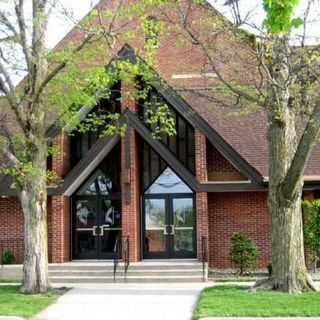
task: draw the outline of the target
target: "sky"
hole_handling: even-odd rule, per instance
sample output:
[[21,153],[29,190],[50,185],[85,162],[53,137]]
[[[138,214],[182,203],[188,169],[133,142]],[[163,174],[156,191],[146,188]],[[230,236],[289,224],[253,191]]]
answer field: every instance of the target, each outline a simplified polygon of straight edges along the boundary
[[[72,20],[66,20],[64,15],[54,14],[50,20],[48,34],[47,43],[49,47],[53,47],[73,26],[75,20],[79,20],[90,11],[90,10],[99,0],[63,0],[63,6],[74,18]],[[245,14],[249,11],[253,13],[250,16],[250,21],[257,25],[261,25],[264,18],[264,13],[261,4],[263,0],[240,0],[241,11]],[[309,26],[309,31],[308,31],[310,42],[320,42],[320,2],[316,1],[315,4],[319,10],[312,10]],[[224,0],[209,0],[210,3],[226,16],[232,19],[229,9],[222,4],[226,1]],[[300,5],[297,11],[298,16],[302,13],[305,6],[306,0],[300,0]]]

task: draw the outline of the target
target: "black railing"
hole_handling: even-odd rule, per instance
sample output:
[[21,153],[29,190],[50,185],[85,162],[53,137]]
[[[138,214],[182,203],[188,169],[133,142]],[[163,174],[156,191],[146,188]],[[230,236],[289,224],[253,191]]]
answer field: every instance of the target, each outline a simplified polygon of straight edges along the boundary
[[122,244],[121,238],[117,238],[116,241],[114,248],[113,270],[113,277],[114,281],[116,281],[117,271],[120,259],[121,260],[122,259],[124,266],[124,278],[126,281],[128,269],[130,264],[130,244],[129,237],[130,236],[126,237]]
[[122,250],[121,246],[122,246],[120,238],[117,238],[115,243],[114,250],[113,268],[113,276],[114,282],[116,279],[116,275],[119,262],[119,261],[121,258],[121,254]]
[[126,281],[127,277],[127,274],[130,263],[130,245],[129,236],[127,236],[124,242],[123,254],[124,268],[124,278]]
[[201,257],[202,267],[203,277],[203,281],[207,281],[208,279],[208,247],[207,238],[203,236],[201,239]]

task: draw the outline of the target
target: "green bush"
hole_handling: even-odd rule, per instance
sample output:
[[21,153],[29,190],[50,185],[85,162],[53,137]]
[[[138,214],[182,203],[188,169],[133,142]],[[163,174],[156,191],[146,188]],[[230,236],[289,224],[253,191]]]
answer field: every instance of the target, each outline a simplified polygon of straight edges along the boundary
[[259,255],[255,242],[249,238],[247,234],[243,232],[239,232],[234,234],[231,238],[231,249],[230,253],[231,259],[238,269],[239,275],[243,275],[256,267],[256,263]]
[[314,264],[314,268],[316,271],[317,264],[320,260],[320,199],[311,202],[307,200],[303,202],[303,206],[304,228],[304,238],[305,246],[309,251],[309,256]]
[[5,250],[2,254],[2,264],[7,265],[16,263],[15,262],[15,257],[14,253],[10,250]]

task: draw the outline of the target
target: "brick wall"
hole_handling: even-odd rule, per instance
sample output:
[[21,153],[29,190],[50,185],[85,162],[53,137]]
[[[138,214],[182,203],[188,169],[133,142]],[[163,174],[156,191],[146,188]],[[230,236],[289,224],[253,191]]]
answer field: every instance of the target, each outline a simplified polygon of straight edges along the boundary
[[62,130],[54,139],[53,141],[53,145],[59,150],[59,154],[53,156],[51,161],[52,163],[52,169],[57,173],[58,177],[63,179],[66,175],[69,172],[71,163],[70,160],[71,156],[70,151],[70,138],[67,133]]
[[71,248],[70,219],[71,215],[70,210],[70,201],[69,197],[61,196],[53,196],[48,199],[48,235],[49,257],[49,262],[59,263],[68,261],[71,259],[71,255],[70,248]]
[[19,200],[15,197],[9,197],[7,198],[0,198],[0,254],[1,252],[1,247],[5,250],[9,249],[14,252],[17,263],[22,263],[23,259],[24,242],[23,237],[23,231],[24,227],[23,222],[23,216]]
[[211,143],[207,141],[207,152],[208,174],[208,181],[239,181],[248,180],[244,176],[240,174],[237,169],[234,168],[230,162],[224,158],[221,154]]
[[[48,203],[48,240],[49,262],[61,262],[69,260],[70,252],[69,253],[70,244],[69,240],[70,234],[70,228],[69,202],[66,197],[54,197],[54,202],[49,196]],[[23,263],[24,247],[24,230],[23,215],[19,200],[17,197],[9,197],[7,198],[0,198],[0,250],[12,250],[15,255],[17,263]]]
[[229,255],[230,249],[230,238],[235,232],[244,231],[256,242],[260,255],[258,262],[258,268],[264,268],[270,260],[271,254],[271,221],[267,211],[267,193],[263,192],[251,192],[249,193],[217,193],[209,195],[209,220],[210,268],[231,268],[232,266]]

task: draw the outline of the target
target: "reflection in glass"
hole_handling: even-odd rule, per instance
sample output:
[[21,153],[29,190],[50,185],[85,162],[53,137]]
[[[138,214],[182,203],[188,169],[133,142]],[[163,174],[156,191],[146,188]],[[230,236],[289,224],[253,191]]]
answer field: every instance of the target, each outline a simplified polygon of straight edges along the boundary
[[120,205],[120,201],[118,200],[103,199],[102,202],[102,209],[101,224],[107,227],[115,228],[116,227],[121,227],[121,220]]
[[161,252],[165,251],[166,247],[166,239],[164,235],[165,215],[166,215],[165,208],[165,199],[145,199],[145,221],[146,225],[145,240],[145,248],[146,252]]
[[181,251],[187,252],[185,251],[192,252],[193,250],[193,231],[192,229],[189,229],[185,230],[175,230],[174,245],[174,249],[176,252],[178,251],[182,252]]
[[171,168],[167,167],[162,173],[153,183],[148,189],[145,194],[152,194],[173,193],[192,193],[192,190],[173,172]]
[[95,226],[97,223],[97,219],[96,202],[91,200],[78,200],[76,203],[76,228],[89,228]]
[[145,239],[145,248],[146,252],[164,252],[166,249],[166,241],[165,236],[163,233],[163,229],[161,230],[146,230]]
[[94,195],[99,194],[104,195],[108,195],[112,193],[112,182],[109,177],[108,177],[100,170],[96,170],[98,171],[91,176],[91,177],[85,185],[78,191],[77,195]]
[[145,205],[146,219],[146,229],[161,227],[163,228],[163,227],[165,223],[165,200],[163,199],[146,199]]
[[95,254],[97,249],[97,244],[96,237],[93,236],[92,231],[85,231],[87,230],[80,231],[78,230],[77,234],[76,232],[76,236],[77,252],[80,254]]
[[112,230],[104,229],[103,235],[101,238],[101,252],[104,253],[113,253],[115,250],[116,242],[117,240],[120,241],[121,235],[121,230]]
[[193,205],[193,199],[191,198],[177,198],[173,199],[174,222],[175,226],[178,227],[193,227],[194,214]]
[[177,252],[192,252],[194,248],[193,249],[194,233],[194,217],[193,198],[174,198],[173,201],[174,227],[175,225],[174,246],[174,250]]

